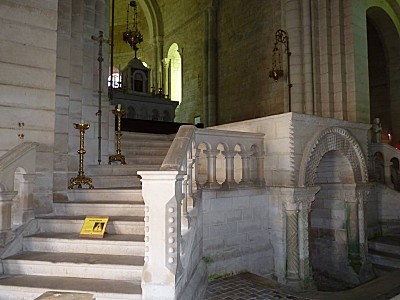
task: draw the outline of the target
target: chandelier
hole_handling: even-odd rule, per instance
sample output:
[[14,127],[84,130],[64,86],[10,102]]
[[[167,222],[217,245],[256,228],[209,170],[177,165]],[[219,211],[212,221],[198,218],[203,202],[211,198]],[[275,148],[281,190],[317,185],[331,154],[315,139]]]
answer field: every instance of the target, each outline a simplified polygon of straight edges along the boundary
[[[127,31],[123,32],[123,41],[130,45],[130,47],[134,50],[135,54],[135,59],[138,49],[138,44],[140,44],[143,40],[143,36],[139,30],[138,29],[137,6],[136,1],[131,1],[128,3],[127,12],[126,26],[126,30]],[[133,7],[133,24],[131,28],[129,28],[129,18],[130,8]]]

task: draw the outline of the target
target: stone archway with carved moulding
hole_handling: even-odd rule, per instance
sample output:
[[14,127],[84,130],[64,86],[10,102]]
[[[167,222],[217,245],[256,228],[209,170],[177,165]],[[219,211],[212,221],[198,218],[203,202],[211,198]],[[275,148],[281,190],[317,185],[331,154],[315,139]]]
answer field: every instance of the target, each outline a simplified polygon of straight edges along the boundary
[[299,172],[299,186],[314,186],[317,169],[321,160],[326,153],[330,151],[338,151],[348,159],[352,168],[355,182],[358,183],[366,183],[368,180],[368,172],[365,158],[360,146],[357,141],[346,129],[339,127],[330,127],[323,130],[314,137],[305,148]]

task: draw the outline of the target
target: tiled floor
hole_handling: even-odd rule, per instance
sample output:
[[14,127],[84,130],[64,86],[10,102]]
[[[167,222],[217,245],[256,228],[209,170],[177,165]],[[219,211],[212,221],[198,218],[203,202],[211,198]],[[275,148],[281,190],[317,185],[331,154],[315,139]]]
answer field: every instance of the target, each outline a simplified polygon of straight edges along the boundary
[[317,291],[305,292],[296,295],[281,289],[275,282],[249,273],[244,273],[222,279],[209,282],[204,300],[258,300],[279,299],[283,300],[287,299],[300,300],[311,299],[334,300],[400,300],[400,270],[376,279],[354,289],[338,292],[321,292]]
[[278,299],[292,299],[297,300],[308,299],[310,298],[303,298],[283,293],[276,288],[272,283],[268,283],[268,281],[258,280],[257,277],[251,274],[246,273],[210,282],[207,289],[205,300],[247,300]]

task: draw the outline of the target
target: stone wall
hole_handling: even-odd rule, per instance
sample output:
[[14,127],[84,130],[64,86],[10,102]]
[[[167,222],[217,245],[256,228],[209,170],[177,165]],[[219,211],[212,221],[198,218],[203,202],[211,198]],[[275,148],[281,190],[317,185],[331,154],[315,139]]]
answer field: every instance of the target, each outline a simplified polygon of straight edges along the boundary
[[[276,82],[269,78],[269,72],[272,68],[272,57],[275,39],[275,31],[281,27],[281,1],[272,0],[264,1],[252,0],[244,3],[238,0],[219,0],[218,15],[218,90],[217,124],[221,124],[286,112],[283,101],[286,84],[284,79]],[[284,47],[279,46],[282,52],[281,57],[281,64],[286,72],[286,67]]]
[[211,277],[244,271],[248,271],[265,276],[272,276],[274,272],[274,254],[272,244],[271,224],[278,218],[274,216],[270,196],[266,195],[264,190],[244,189],[233,191],[221,191],[203,190],[203,253],[205,262],[208,264],[208,273]]
[[1,72],[0,77],[0,156],[22,141],[39,143],[37,150],[37,160],[36,187],[34,191],[34,199],[36,210],[40,212],[48,211],[51,207],[53,180],[53,164],[55,113],[55,92],[57,21],[57,0],[43,1],[38,0],[24,1],[7,0],[0,3],[0,63]]

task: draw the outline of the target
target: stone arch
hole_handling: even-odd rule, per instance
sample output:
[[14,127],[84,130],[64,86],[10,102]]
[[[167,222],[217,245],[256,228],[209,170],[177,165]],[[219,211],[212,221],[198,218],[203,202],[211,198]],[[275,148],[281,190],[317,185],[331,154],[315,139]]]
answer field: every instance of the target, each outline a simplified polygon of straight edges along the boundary
[[299,175],[299,186],[314,186],[317,168],[321,160],[326,153],[330,151],[336,150],[343,154],[347,158],[351,165],[353,171],[355,183],[366,183],[368,180],[368,175],[366,162],[360,146],[354,137],[345,129],[338,127],[330,127],[317,134],[315,138],[309,143],[304,153]]

